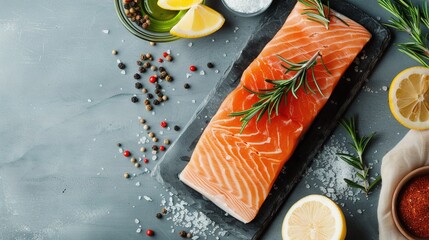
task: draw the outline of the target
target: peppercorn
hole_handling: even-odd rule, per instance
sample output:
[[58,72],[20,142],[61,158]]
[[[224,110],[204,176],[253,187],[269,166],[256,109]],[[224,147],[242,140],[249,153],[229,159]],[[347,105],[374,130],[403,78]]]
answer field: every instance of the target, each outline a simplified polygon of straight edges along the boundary
[[134,157],[133,157],[129,160],[133,163],[136,163],[137,161],[138,160]]
[[166,128],[168,125],[169,124],[165,121],[162,121],[160,124],[160,125],[162,128]]
[[117,55],[118,53],[118,51],[114,50],[112,50],[112,55]]
[[123,153],[124,156],[127,157],[131,156],[131,152],[129,150],[125,150]]
[[125,9],[129,9],[130,7],[129,3],[125,3],[124,6]]
[[155,46],[156,44],[156,43],[151,41],[151,42],[148,43],[152,46]]
[[165,139],[163,142],[165,143],[163,144],[169,145],[170,144],[170,140],[169,139]]
[[152,146],[152,150],[157,151],[158,150],[158,146],[154,145]]
[[149,60],[152,61],[154,60],[153,57],[150,57]]
[[149,93],[148,92],[147,97],[148,99],[152,99],[154,97],[153,94]]
[[150,102],[147,98],[144,102],[145,105],[150,105]]
[[163,59],[162,58],[158,58],[158,62],[161,63],[163,63]]
[[140,168],[141,167],[140,163],[136,163],[134,165],[136,168]]
[[166,71],[164,67],[160,67],[157,69],[161,72],[162,72]]
[[149,25],[146,21],[145,24],[144,22],[142,26],[145,30],[146,29],[150,26]]
[[142,125],[143,124],[147,122],[146,121],[144,118],[140,118],[139,121]]
[[157,77],[155,74],[153,77],[152,75],[149,79],[149,82],[153,83],[157,82]]
[[149,111],[153,110],[153,107],[151,105],[147,105],[146,108],[147,111]]
[[210,62],[208,63],[207,64],[208,69],[209,68],[213,68],[214,66],[214,64]]
[[121,147],[123,145],[120,143],[115,144],[118,146],[116,147]]
[[159,89],[155,89],[154,92],[155,94],[159,94],[161,91]]
[[136,103],[139,101],[138,97],[134,96],[132,97],[131,98],[131,102]]
[[149,159],[146,158],[142,161],[146,164],[149,163]]
[[168,212],[166,208],[164,208],[166,207],[162,208],[161,213],[165,215],[166,213],[167,215],[167,211]]
[[121,61],[118,65],[118,68],[121,69],[125,69],[126,67],[127,66],[123,63]]
[[148,62],[145,62],[143,65],[144,68],[148,68],[152,65]]
[[186,231],[182,230],[180,231],[178,232],[180,233],[178,233],[180,237],[185,238],[187,234]]
[[135,84],[135,88],[138,89],[142,89],[143,87],[143,86],[140,82],[136,82]]
[[156,218],[160,219],[164,216],[160,213],[157,213],[156,216]]
[[155,105],[159,105],[160,101],[156,99],[154,100],[153,101],[154,106]]
[[167,57],[169,54],[167,52],[163,52],[163,57]]
[[142,90],[142,93],[147,93],[149,91],[145,88],[142,88],[141,92]]
[[139,67],[140,66],[143,64],[142,61],[138,60],[137,59],[136,63]]
[[141,73],[142,73],[146,72],[146,68],[142,67],[139,67],[139,70],[137,70]]
[[163,101],[167,101],[168,100],[168,96],[164,95],[163,94],[162,99]]
[[161,151],[165,151],[165,146],[160,146],[159,149]]
[[148,20],[149,18],[150,17],[146,14],[145,16],[144,14],[144,20]]
[[126,172],[123,174],[123,177],[127,179],[130,178],[130,174]]
[[152,139],[153,142],[158,142],[158,138],[155,137],[153,138]]
[[190,84],[186,83],[185,82],[184,87],[185,89],[189,89],[191,87]]
[[152,71],[156,71],[157,69],[157,67],[152,65],[151,68]]
[[165,78],[166,81],[170,82],[174,79],[169,75],[167,75]]
[[149,137],[153,138],[155,136],[153,132],[149,132],[148,135]]
[[155,89],[162,89],[161,85],[159,83],[155,83]]
[[141,60],[146,60],[147,58],[145,54],[141,54],[140,57]]
[[154,236],[155,232],[153,230],[149,229],[146,231],[146,235],[149,236]]
[[175,131],[179,131],[180,129],[181,128],[177,125],[175,125],[174,128]]
[[186,236],[188,238],[192,238],[193,236],[193,234],[189,232],[188,232]]
[[161,92],[157,94],[158,98],[158,101],[162,102],[160,101],[162,101],[163,93],[161,93]]
[[140,150],[141,152],[145,152],[146,151],[145,147],[141,147]]
[[153,56],[149,53],[146,53],[146,57],[149,58]]
[[195,71],[197,70],[197,67],[193,65],[192,64],[189,68],[189,70],[194,72]]
[[173,57],[170,55],[169,54],[166,58],[166,60],[170,62],[173,61]]
[[143,126],[144,130],[149,130],[150,129],[149,125],[145,125]]

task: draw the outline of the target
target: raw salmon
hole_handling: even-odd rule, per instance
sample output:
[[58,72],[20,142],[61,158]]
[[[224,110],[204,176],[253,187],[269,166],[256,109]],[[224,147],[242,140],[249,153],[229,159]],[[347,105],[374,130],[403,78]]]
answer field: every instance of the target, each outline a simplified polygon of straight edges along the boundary
[[[228,95],[203,133],[194,151],[190,161],[179,176],[181,181],[197,191],[228,213],[246,224],[254,219],[267,196],[284,163],[290,158],[299,141],[327,100],[344,72],[369,40],[372,36],[365,28],[344,16],[331,10],[333,14],[341,17],[350,26],[346,25],[335,17],[331,17],[329,30],[319,23],[308,20],[306,16],[301,14],[305,6],[298,2],[279,31],[243,73],[238,87]],[[242,123],[239,117],[231,117],[229,114],[247,109],[258,100],[257,96],[244,89],[243,86],[255,91],[272,87],[265,79],[286,79],[292,77],[293,71],[285,75],[277,54],[293,62],[300,62],[310,59],[318,50],[322,54],[324,62],[331,74],[326,71],[319,62],[315,67],[315,75],[323,93],[307,93],[301,89],[297,92],[298,98],[288,95],[286,104],[281,104],[279,116],[272,115],[270,122],[266,113],[258,123],[253,118],[241,134],[240,131]],[[315,84],[309,80],[314,90]]]

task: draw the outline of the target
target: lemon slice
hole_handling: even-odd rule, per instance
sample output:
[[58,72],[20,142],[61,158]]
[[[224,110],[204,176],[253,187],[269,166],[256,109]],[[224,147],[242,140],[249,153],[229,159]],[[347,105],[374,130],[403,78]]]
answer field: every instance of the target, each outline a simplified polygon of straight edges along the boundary
[[344,216],[341,210],[333,201],[326,197],[321,195],[310,195],[303,198],[296,202],[288,211],[284,219],[282,227],[282,236],[283,240],[301,240],[312,239],[325,240],[341,240],[345,239],[346,233],[346,224]]
[[206,36],[216,31],[221,28],[225,21],[224,17],[219,13],[207,6],[199,4],[191,7],[188,11],[182,18],[170,31],[171,34],[184,38],[196,38]]
[[190,8],[194,5],[196,5],[202,3],[202,0],[158,0],[157,5],[158,3],[158,6],[164,9],[171,10],[185,10]]
[[389,107],[394,117],[403,125],[408,128],[419,130],[429,129],[429,68],[423,67],[411,67],[399,73],[392,81],[389,91]]

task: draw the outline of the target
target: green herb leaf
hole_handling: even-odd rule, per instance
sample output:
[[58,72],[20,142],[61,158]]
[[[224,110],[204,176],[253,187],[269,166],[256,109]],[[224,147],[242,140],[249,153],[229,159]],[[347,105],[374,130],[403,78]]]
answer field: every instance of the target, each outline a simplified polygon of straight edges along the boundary
[[365,187],[357,183],[356,183],[349,179],[345,178],[344,179],[344,180],[347,184],[348,185],[351,187],[361,189],[365,191]]
[[368,190],[369,191],[371,191],[381,180],[381,176],[379,176],[369,185]]
[[[322,0],[297,0],[301,3],[303,4],[308,8],[305,8],[301,14],[307,16],[307,19],[321,24],[327,29],[329,29],[331,14],[329,3],[329,1],[326,1],[327,3],[326,9],[322,2]],[[345,21],[338,16],[334,15],[333,16],[338,19],[347,26],[350,26]]]

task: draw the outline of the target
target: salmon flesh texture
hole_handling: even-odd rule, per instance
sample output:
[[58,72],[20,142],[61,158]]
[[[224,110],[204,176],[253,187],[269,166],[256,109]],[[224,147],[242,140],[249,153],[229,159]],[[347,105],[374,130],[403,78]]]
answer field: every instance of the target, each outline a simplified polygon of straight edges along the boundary
[[[332,16],[328,31],[322,24],[308,20],[306,16],[301,14],[305,6],[298,2],[279,31],[243,73],[239,85],[226,98],[204,131],[193,153],[190,161],[180,174],[180,180],[200,193],[226,212],[246,224],[254,219],[286,161],[290,158],[300,139],[325,104],[342,75],[372,36],[364,27],[331,9],[331,14],[336,15],[346,22],[349,26]],[[240,117],[230,117],[230,113],[246,110],[258,101],[258,97],[246,90],[243,86],[255,91],[272,87],[265,79],[288,79],[295,73],[291,72],[286,74],[277,55],[294,62],[308,61],[318,50],[322,54],[324,63],[331,73],[327,72],[319,62],[315,67],[315,76],[323,94],[306,92],[299,88],[296,98],[288,93],[287,104],[281,104],[279,115],[272,114],[270,122],[266,112],[258,123],[253,118],[241,134],[241,126]],[[316,90],[314,83],[309,78],[310,86]]]

